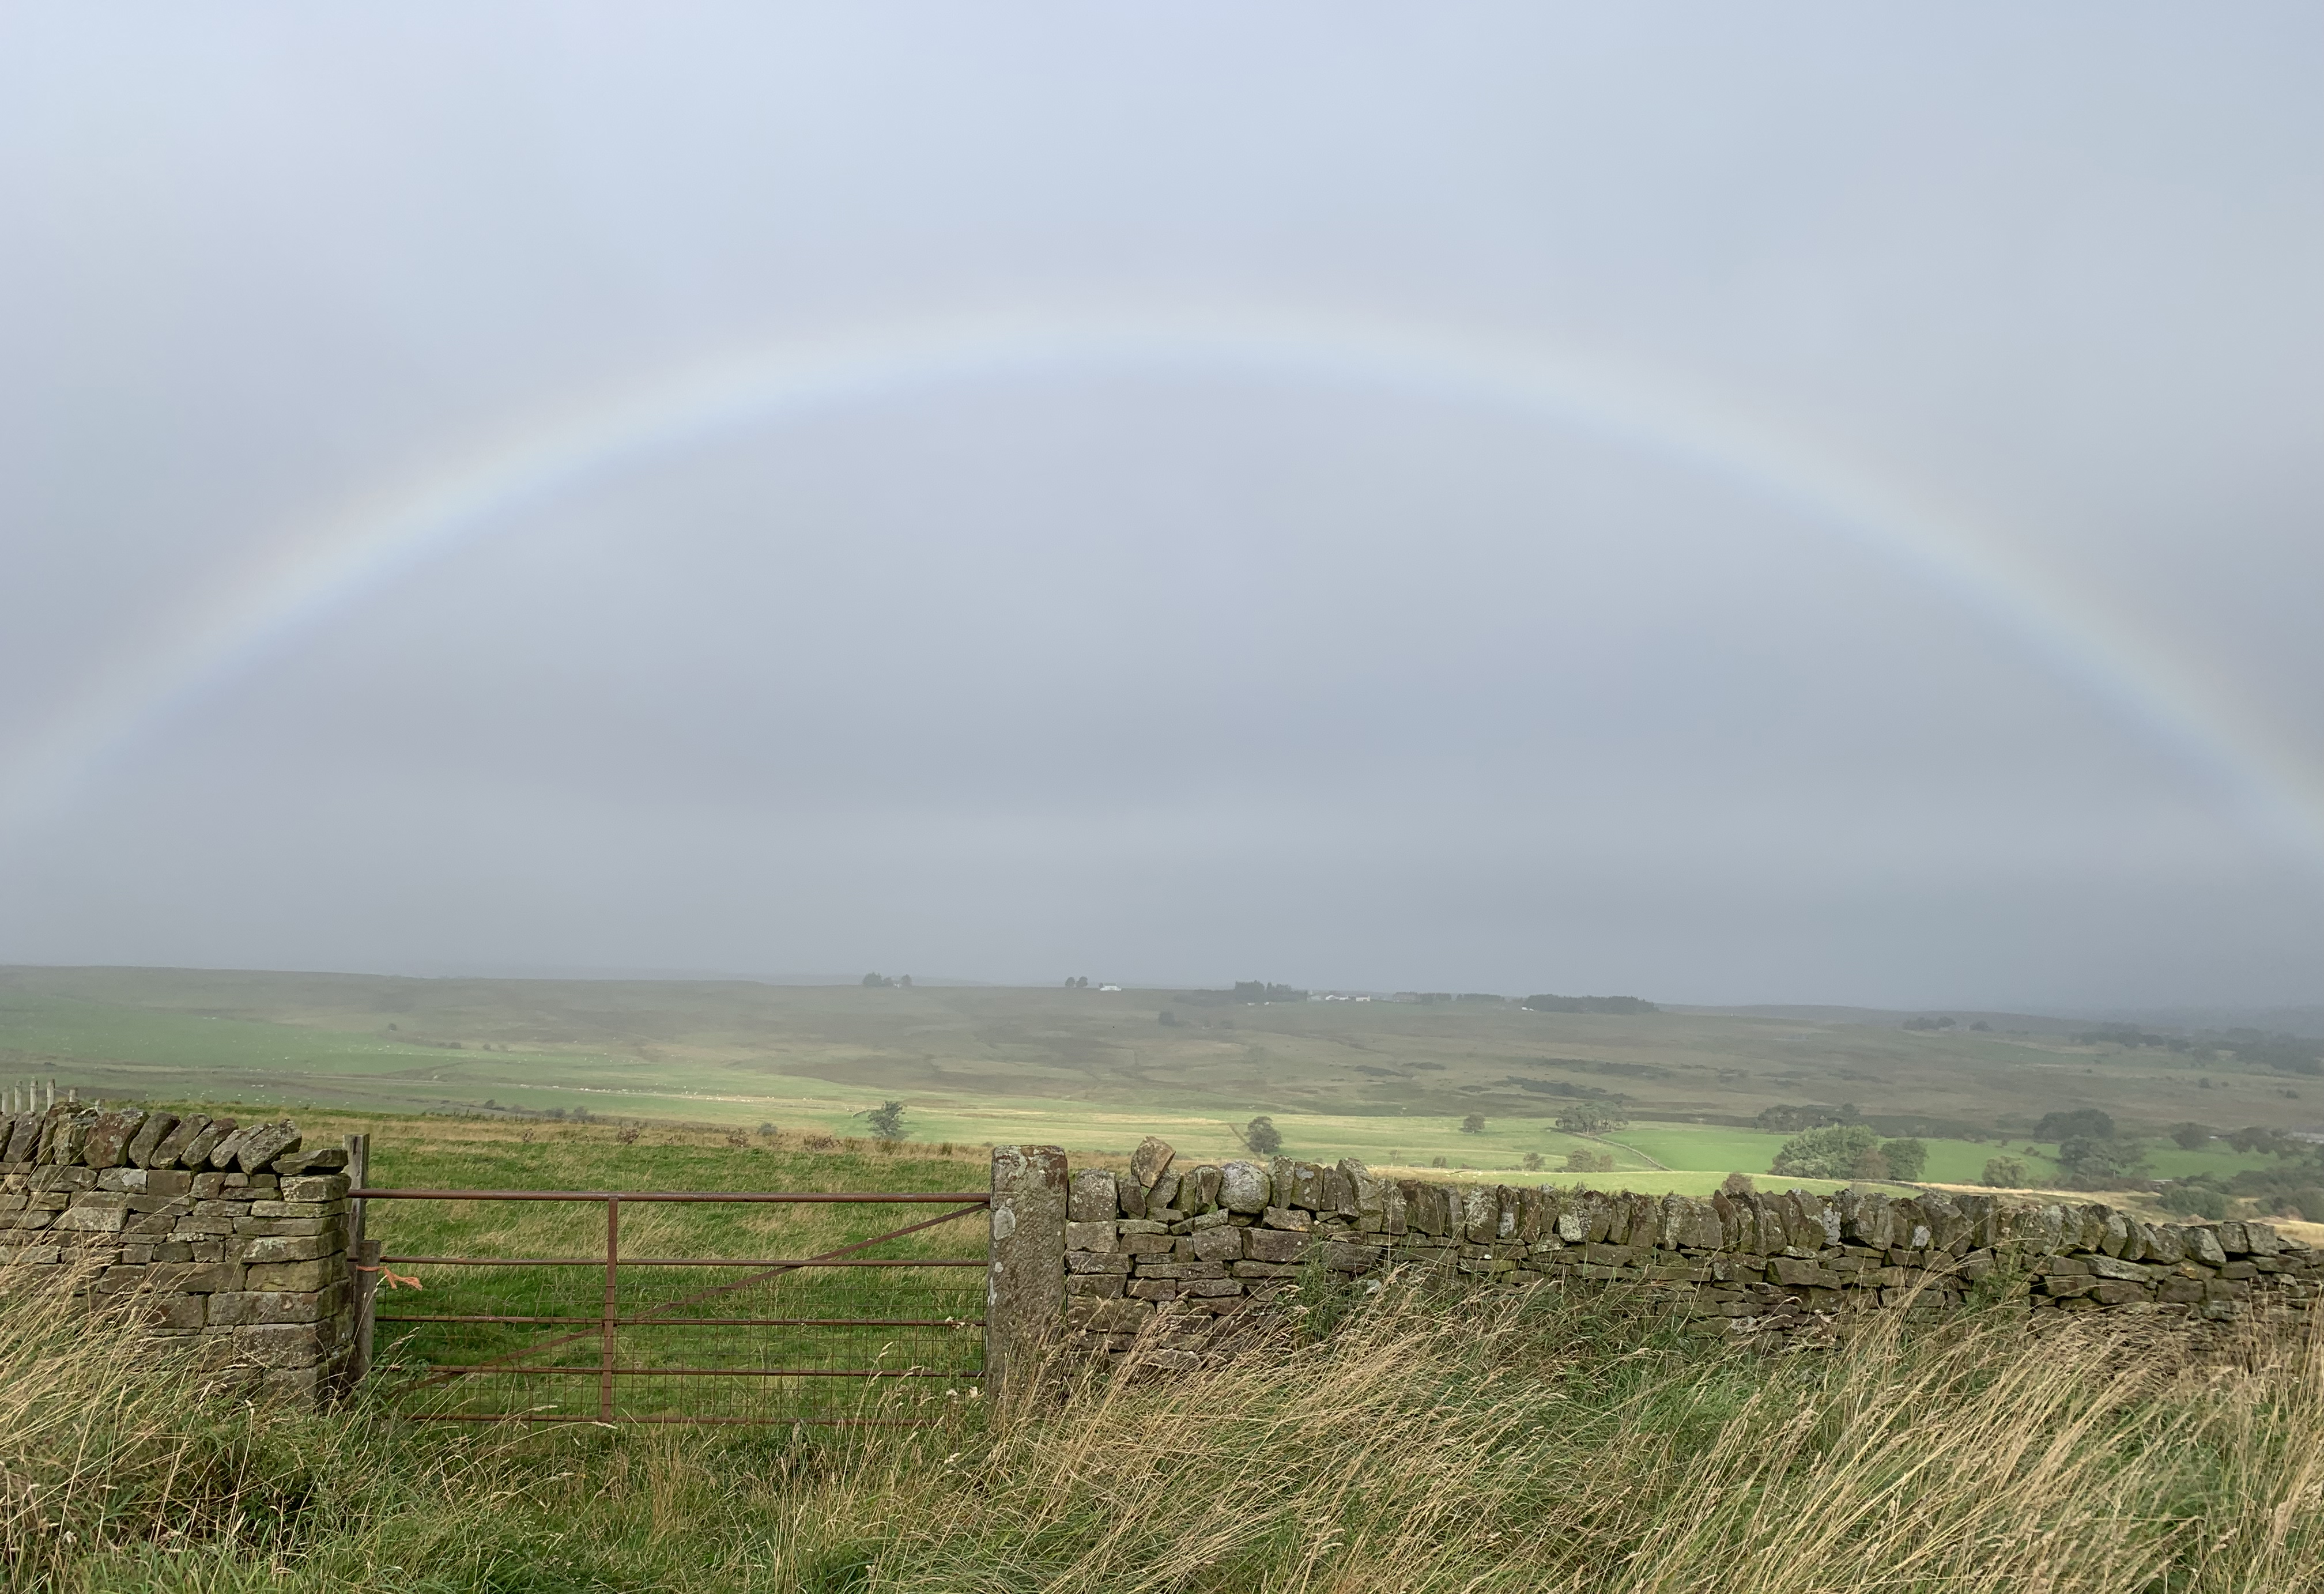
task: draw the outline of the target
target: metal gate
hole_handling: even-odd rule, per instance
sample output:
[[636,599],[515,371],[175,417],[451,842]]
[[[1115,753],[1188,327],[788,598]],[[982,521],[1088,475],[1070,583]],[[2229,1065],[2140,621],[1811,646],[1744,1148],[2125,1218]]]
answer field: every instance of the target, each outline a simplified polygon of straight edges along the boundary
[[[426,1420],[739,1424],[916,1424],[937,1420],[941,1404],[975,1397],[984,1369],[983,1313],[987,1247],[985,1193],[859,1193],[355,1189],[360,1214],[373,1202],[434,1202],[434,1230],[510,1255],[439,1254],[359,1243],[358,1354],[407,1415]],[[697,1255],[707,1242],[740,1239],[761,1255]],[[431,1214],[420,1208],[385,1227],[426,1236]],[[740,1212],[679,1221],[678,1215],[714,1206]],[[931,1204],[945,1210],[899,1227],[894,1220]]]

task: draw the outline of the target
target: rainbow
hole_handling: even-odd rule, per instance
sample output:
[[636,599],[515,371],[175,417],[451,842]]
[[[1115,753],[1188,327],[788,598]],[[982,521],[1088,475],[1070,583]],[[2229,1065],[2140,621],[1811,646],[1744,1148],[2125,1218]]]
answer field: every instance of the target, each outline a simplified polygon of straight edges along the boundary
[[0,838],[65,806],[109,765],[200,696],[217,691],[327,617],[346,610],[413,567],[489,530],[513,512],[715,433],[955,385],[1032,374],[1115,368],[1259,373],[1492,404],[1554,425],[1586,428],[1646,453],[1712,469],[1744,488],[1789,503],[2011,631],[2034,654],[2218,785],[2247,825],[2324,870],[2324,784],[2292,740],[2205,671],[1977,519],[1786,429],[1763,411],[1617,362],[1373,318],[1208,309],[1129,314],[997,313],[770,346],[708,359],[610,396],[534,417],[447,468],[375,493],[294,536],[89,683],[0,774]]

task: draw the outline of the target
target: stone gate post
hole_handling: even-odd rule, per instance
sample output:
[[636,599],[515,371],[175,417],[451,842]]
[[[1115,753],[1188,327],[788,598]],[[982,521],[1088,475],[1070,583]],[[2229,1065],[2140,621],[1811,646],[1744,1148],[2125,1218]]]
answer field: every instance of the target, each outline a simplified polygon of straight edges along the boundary
[[1010,1403],[1024,1397],[1037,1375],[1043,1356],[1059,1331],[1064,1304],[1065,1248],[1068,1175],[1066,1152],[1056,1146],[996,1146],[992,1151],[985,1340],[985,1389],[989,1399]]

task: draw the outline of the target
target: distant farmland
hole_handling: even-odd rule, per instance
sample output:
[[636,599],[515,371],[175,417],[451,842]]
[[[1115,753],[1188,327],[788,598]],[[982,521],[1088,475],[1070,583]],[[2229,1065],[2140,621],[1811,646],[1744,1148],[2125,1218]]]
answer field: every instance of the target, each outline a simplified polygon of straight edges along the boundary
[[[2324,1086],[2211,1058],[2076,1043],[2052,1021],[1976,1032],[1906,1030],[1901,1024],[1754,1014],[1533,1012],[1510,1002],[1240,1002],[1206,991],[764,986],[747,982],[492,981],[178,971],[0,970],[0,1077],[53,1076],[87,1092],[176,1101],[250,1101],[380,1111],[567,1113],[860,1136],[860,1113],[887,1098],[905,1101],[911,1137],[927,1141],[1048,1140],[1089,1151],[1123,1150],[1151,1131],[1205,1157],[1234,1154],[1236,1127],[1269,1114],[1294,1156],[1482,1171],[1523,1169],[1529,1154],[1554,1171],[1575,1147],[1611,1154],[1616,1170],[1595,1182],[1700,1192],[1730,1171],[1763,1173],[1783,1137],[1750,1127],[1764,1108],[1849,1102],[1893,1134],[1918,1131],[1930,1143],[1929,1179],[1968,1183],[2005,1149],[2042,1176],[2051,1150],[2024,1138],[2043,1112],[2093,1105],[2150,1135],[2187,1119],[2222,1127],[2306,1120]],[[1579,1101],[1629,1119],[1628,1128],[1592,1143],[1559,1132],[1552,1120]],[[2158,1171],[2232,1173],[2266,1158],[2163,1146]]]

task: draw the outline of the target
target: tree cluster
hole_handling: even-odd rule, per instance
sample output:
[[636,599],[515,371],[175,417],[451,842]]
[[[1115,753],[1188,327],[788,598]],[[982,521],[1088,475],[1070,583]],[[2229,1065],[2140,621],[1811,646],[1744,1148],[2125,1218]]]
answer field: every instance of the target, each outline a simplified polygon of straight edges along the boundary
[[1539,1011],[1627,1015],[1654,1013],[1661,1010],[1656,1003],[1629,996],[1562,996],[1552,994],[1537,994],[1525,998],[1521,1005],[1527,1009]]
[[1776,1175],[1840,1180],[1916,1180],[1924,1173],[1927,1153],[1925,1143],[1912,1137],[1884,1140],[1874,1128],[1861,1123],[1812,1129],[1793,1137],[1779,1150],[1769,1171]]

